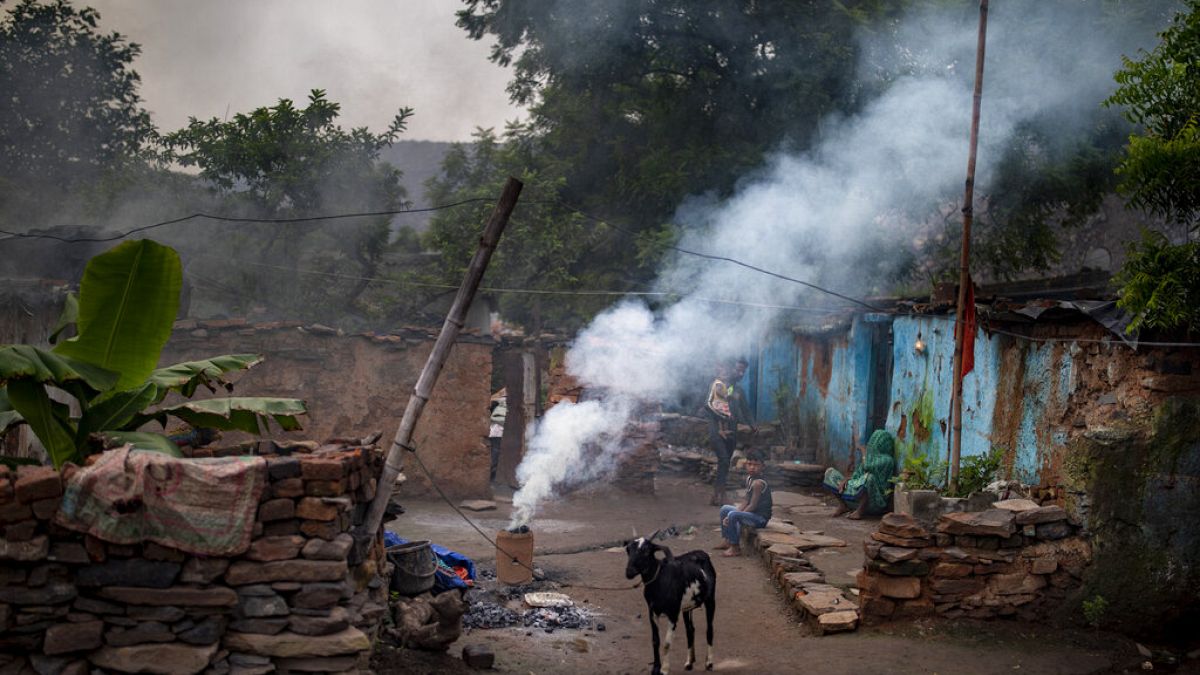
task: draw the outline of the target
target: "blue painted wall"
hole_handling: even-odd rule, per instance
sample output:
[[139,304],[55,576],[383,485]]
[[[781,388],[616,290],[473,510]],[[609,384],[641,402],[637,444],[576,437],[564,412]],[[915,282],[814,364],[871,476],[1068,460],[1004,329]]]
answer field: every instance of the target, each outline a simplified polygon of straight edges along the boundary
[[[777,420],[776,389],[785,383],[796,398],[801,424],[801,446],[812,450],[819,463],[845,467],[852,447],[868,438],[873,387],[887,386],[887,420],[885,426],[896,438],[901,461],[904,454],[924,454],[938,460],[948,459],[952,360],[954,348],[953,317],[859,315],[846,328],[818,334],[795,334],[783,330],[765,339],[757,358],[757,413],[760,420]],[[974,345],[975,367],[964,379],[962,457],[985,454],[994,446],[1004,448],[1017,478],[1035,484],[1046,468],[1058,462],[1066,448],[1067,432],[1064,411],[1072,390],[1072,343],[1038,343],[979,332]],[[875,382],[872,365],[880,349],[891,349],[892,368],[889,382]],[[873,332],[872,325],[891,320],[892,346],[885,341],[886,330]],[[919,338],[925,344],[921,353],[914,348]]]

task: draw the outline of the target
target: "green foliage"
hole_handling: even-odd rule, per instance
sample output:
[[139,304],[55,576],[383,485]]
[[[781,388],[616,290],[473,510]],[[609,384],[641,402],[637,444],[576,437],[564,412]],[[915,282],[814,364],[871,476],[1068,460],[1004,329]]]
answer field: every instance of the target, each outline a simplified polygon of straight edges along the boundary
[[1126,261],[1114,281],[1120,286],[1118,305],[1134,316],[1126,330],[1133,333],[1142,328],[1162,330],[1182,329],[1193,332],[1200,331],[1200,242],[1192,241],[1173,246],[1161,233],[1144,230],[1141,242],[1133,242],[1128,245]]
[[[55,466],[78,460],[101,445],[129,442],[142,449],[177,452],[174,444],[161,435],[136,431],[150,421],[158,421],[165,429],[167,416],[179,418],[195,426],[256,432],[271,419],[286,430],[300,428],[295,416],[305,413],[304,402],[293,399],[255,398],[222,398],[159,406],[171,391],[190,398],[201,385],[213,390],[219,385],[229,388],[223,377],[226,373],[249,368],[262,360],[254,354],[229,355],[154,369],[175,317],[182,272],[175,251],[147,240],[124,243],[93,259],[86,268],[77,307],[69,301],[61,324],[70,325],[72,315],[78,315],[77,336],[60,344],[53,352],[32,345],[7,345],[0,348],[0,433],[15,424],[27,423],[46,449]],[[73,397],[81,413],[72,416],[70,406],[50,394],[51,387]]]
[[1107,101],[1106,105],[1120,105],[1128,119],[1142,128],[1142,133],[1130,136],[1126,159],[1120,164],[1121,188],[1132,204],[1194,229],[1200,221],[1200,139],[1196,128],[1200,121],[1200,0],[1185,0],[1184,7],[1175,17],[1170,27],[1160,35],[1162,41],[1149,53],[1143,51],[1137,60],[1124,58],[1124,67],[1113,76],[1120,86]]
[[908,490],[935,490],[940,489],[947,469],[947,463],[943,460],[938,460],[925,453],[906,453],[904,457],[902,467],[899,475],[891,478],[891,482],[901,485]]
[[[155,133],[148,114],[141,106],[137,90],[139,75],[130,67],[141,49],[117,33],[103,34],[98,28],[99,13],[92,8],[75,8],[66,0],[20,0],[0,20],[0,87],[6,103],[0,107],[0,175],[22,186],[57,187],[65,192],[97,177],[99,173],[141,157]],[[20,194],[0,190],[0,202],[23,199]]]
[[[179,164],[199,169],[201,177],[227,206],[252,218],[272,219],[330,214],[397,210],[407,205],[398,169],[379,161],[380,151],[398,138],[414,111],[402,107],[384,133],[374,134],[365,128],[343,129],[337,123],[341,105],[327,99],[323,90],[313,90],[303,109],[287,99],[228,119],[190,120],[188,127],[164,136],[164,144]],[[229,226],[215,229],[215,236],[206,238],[194,271],[204,278],[225,280],[225,303],[245,313],[260,307],[271,315],[322,320],[352,312],[363,315],[372,310],[360,298],[380,272],[389,249],[390,218],[379,216],[346,220]],[[229,274],[229,259],[243,261],[236,273]],[[245,251],[257,252],[247,261]]]
[[956,490],[947,490],[946,496],[953,497],[966,497],[973,493],[981,491],[999,478],[1004,459],[1004,450],[994,446],[989,452],[983,455],[974,455],[961,459]]
[[1082,601],[1082,610],[1084,618],[1088,625],[1098,628],[1103,620],[1108,606],[1107,600],[1102,596],[1098,594],[1090,598]]
[[58,344],[55,352],[119,373],[116,389],[127,389],[143,381],[156,366],[159,353],[170,337],[172,324],[162,320],[163,315],[172,319],[177,315],[182,279],[182,267],[178,254],[172,249],[148,240],[123,242],[108,252],[93,258],[87,265],[80,287],[80,298],[75,308],[68,297],[66,314],[77,313],[77,336]]
[[[498,195],[506,178],[511,174],[524,182],[523,198],[518,203],[488,268],[485,287],[529,289],[531,293],[498,295],[499,306],[505,318],[525,324],[535,331],[546,325],[571,328],[612,301],[610,296],[565,296],[545,292],[592,288],[628,287],[605,269],[610,254],[599,241],[603,230],[555,199],[564,183],[556,168],[532,152],[531,140],[522,127],[511,127],[503,141],[487,130],[477,131],[473,145],[456,144],[446,156],[441,175],[428,183],[428,195],[433,202],[444,203]],[[436,214],[424,239],[426,247],[441,252],[436,268],[424,272],[424,280],[457,286],[477,246],[479,233],[493,206],[490,201]]]

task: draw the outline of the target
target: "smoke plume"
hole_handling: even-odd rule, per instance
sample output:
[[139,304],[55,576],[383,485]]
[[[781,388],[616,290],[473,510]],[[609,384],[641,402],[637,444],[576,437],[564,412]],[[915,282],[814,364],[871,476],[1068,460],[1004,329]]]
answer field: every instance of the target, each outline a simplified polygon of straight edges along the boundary
[[[910,259],[919,243],[921,219],[960,196],[965,172],[975,58],[977,12],[960,8],[912,15],[888,33],[863,37],[860,71],[867,86],[885,89],[856,116],[826,120],[816,147],[800,155],[778,153],[728,201],[696,196],[681,206],[675,219],[685,227],[680,248],[730,258],[856,296],[876,291]],[[751,355],[760,337],[782,314],[766,306],[793,305],[813,311],[848,305],[804,287],[732,264],[680,254],[670,259],[658,278],[658,289],[685,295],[680,301],[658,313],[637,300],[625,300],[598,316],[579,336],[567,356],[566,367],[588,389],[600,392],[599,400],[555,406],[533,426],[527,454],[517,473],[523,486],[514,497],[514,524],[525,523],[560,484],[593,478],[620,460],[622,431],[641,402],[679,399],[685,384],[712,372],[715,361]],[[980,183],[1019,124],[1034,119],[1066,129],[1085,128],[1096,115],[1122,57],[1151,42],[1173,3],[1152,3],[1158,11],[1131,25],[1110,19],[1102,2],[1053,3],[1033,1],[994,3],[989,25],[978,171]]]

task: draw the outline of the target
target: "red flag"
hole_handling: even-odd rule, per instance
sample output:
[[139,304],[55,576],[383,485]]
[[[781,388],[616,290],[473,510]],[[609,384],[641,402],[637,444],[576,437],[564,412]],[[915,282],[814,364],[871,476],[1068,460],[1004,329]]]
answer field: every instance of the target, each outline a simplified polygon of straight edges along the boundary
[[977,326],[977,319],[974,294],[974,285],[968,276],[965,304],[963,315],[963,350],[961,366],[961,374],[963,378],[974,369],[974,348]]

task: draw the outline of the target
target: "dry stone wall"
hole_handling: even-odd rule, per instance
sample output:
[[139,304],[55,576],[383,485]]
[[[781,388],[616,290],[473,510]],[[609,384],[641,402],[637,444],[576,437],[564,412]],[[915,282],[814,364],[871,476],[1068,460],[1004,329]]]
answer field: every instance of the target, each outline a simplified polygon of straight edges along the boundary
[[365,669],[373,637],[387,611],[386,561],[380,536],[357,540],[350,531],[365,516],[382,460],[373,448],[326,446],[313,451],[266,457],[260,469],[268,474],[248,549],[231,558],[197,556],[151,542],[121,546],[66,529],[54,522],[72,466],[62,474],[44,466],[0,470],[0,671],[47,675],[116,672],[178,674],[354,672]]
[[906,514],[886,514],[877,530],[864,543],[866,562],[858,577],[863,622],[874,623],[889,619],[928,616],[987,618],[1015,616],[1025,619],[1040,619],[1061,604],[1071,590],[1080,588],[1082,572],[1091,559],[1091,547],[1059,505],[1041,506],[1027,500],[1007,500],[986,511],[942,515],[933,533]]

